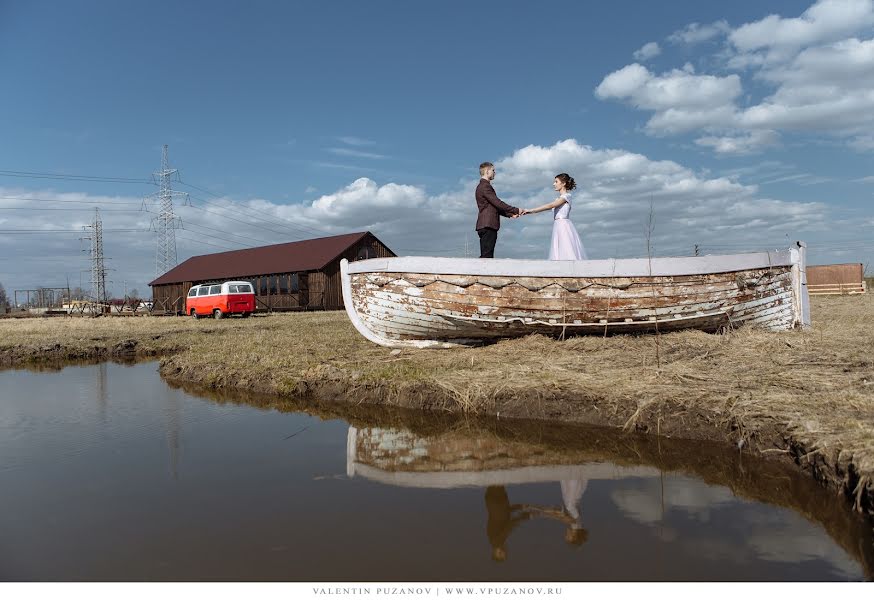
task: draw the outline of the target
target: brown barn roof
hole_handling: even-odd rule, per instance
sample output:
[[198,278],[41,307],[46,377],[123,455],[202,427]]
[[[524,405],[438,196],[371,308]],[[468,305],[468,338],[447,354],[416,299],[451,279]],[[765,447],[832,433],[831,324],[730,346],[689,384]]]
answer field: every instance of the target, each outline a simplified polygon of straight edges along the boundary
[[341,235],[225,252],[191,257],[148,284],[151,286],[188,281],[198,281],[315,270],[321,269],[353,245],[369,234],[369,231]]

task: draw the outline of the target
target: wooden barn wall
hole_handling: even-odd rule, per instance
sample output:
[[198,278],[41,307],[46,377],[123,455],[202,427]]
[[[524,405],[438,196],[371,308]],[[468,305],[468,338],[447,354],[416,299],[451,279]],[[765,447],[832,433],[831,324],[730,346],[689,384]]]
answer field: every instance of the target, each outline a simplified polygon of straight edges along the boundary
[[351,262],[372,258],[395,257],[394,253],[373,236],[367,235],[356,244],[352,245],[343,253],[324,268],[325,283],[325,309],[343,309],[344,305],[342,297],[342,285],[340,273],[340,261],[344,258]]

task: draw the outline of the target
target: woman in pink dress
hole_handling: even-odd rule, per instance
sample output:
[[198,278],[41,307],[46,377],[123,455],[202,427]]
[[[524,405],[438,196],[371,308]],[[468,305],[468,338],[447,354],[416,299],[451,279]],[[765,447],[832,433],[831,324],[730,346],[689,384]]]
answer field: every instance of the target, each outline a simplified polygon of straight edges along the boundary
[[577,232],[569,217],[571,208],[570,191],[576,188],[575,180],[566,173],[561,173],[555,177],[553,187],[560,195],[557,199],[547,204],[531,209],[524,209],[521,214],[527,214],[536,213],[552,209],[554,222],[549,256],[549,260],[584,260],[588,258],[583,245]]

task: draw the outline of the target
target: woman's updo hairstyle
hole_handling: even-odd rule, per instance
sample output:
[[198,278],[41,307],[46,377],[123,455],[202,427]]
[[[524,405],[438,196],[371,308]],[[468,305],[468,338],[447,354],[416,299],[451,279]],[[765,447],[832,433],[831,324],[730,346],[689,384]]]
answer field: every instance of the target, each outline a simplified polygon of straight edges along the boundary
[[555,178],[561,181],[567,191],[570,191],[576,188],[576,184],[574,179],[566,173],[562,173],[558,175]]

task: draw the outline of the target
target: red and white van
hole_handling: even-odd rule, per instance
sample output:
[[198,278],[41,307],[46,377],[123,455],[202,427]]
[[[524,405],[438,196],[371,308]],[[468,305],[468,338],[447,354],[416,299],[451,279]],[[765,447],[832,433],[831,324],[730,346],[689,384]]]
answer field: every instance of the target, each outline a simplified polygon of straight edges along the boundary
[[206,284],[196,285],[190,288],[186,301],[186,314],[196,318],[213,315],[215,319],[222,319],[225,315],[239,314],[243,317],[247,317],[255,311],[255,295],[252,285],[246,281],[231,281],[218,284]]

